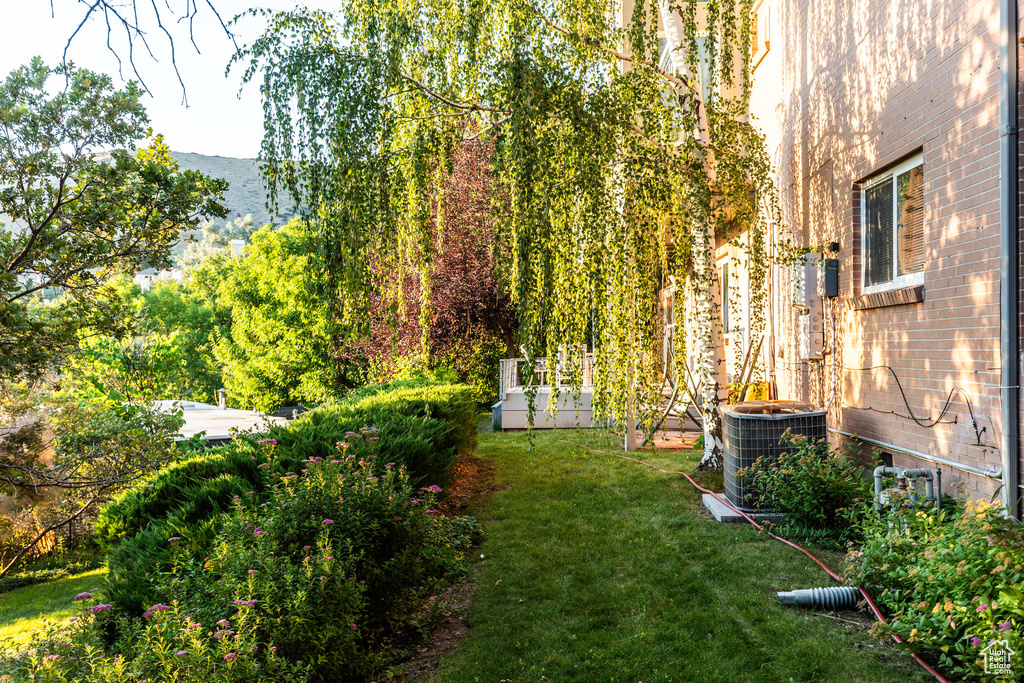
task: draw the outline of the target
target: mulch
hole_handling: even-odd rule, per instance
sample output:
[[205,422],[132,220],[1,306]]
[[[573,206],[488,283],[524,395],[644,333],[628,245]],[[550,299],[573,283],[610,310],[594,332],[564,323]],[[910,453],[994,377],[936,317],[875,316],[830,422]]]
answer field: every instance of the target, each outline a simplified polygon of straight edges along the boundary
[[[437,619],[431,626],[430,633],[413,647],[413,655],[404,665],[402,674],[393,680],[403,683],[412,683],[423,680],[437,667],[440,657],[451,649],[470,629],[466,619],[466,611],[471,601],[474,584],[465,583],[432,596],[425,608],[426,612],[438,610]],[[471,455],[462,457],[454,464],[452,476],[448,483],[444,500],[439,501],[438,508],[444,515],[457,515],[464,514],[472,501],[497,490],[493,465],[486,459]]]

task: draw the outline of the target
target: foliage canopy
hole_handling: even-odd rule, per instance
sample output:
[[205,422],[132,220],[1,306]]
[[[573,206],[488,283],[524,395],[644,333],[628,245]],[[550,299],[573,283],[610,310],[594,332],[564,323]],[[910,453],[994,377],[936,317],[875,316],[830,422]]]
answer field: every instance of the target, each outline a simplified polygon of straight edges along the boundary
[[631,403],[641,415],[652,412],[661,401],[662,345],[658,291],[670,282],[689,283],[697,302],[706,424],[711,431],[708,454],[720,453],[718,406],[727,399],[714,251],[721,240],[746,231],[752,264],[755,307],[764,289],[764,203],[774,206],[768,161],[761,135],[747,119],[752,1],[680,0],[640,3],[625,16],[618,2],[532,1],[356,0],[340,15],[302,10],[266,15],[270,28],[235,58],[246,65],[245,79],[259,79],[265,100],[264,173],[275,190],[289,193],[300,206],[310,207],[309,226],[316,236],[322,285],[334,325],[359,327],[372,275],[368,255],[388,265],[387,272],[426,271],[437,251],[430,237],[430,195],[441,187],[455,148],[465,140],[488,139],[495,145],[494,169],[505,199],[500,239],[508,246],[513,299],[520,312],[520,336],[530,355],[565,356],[570,362],[591,345],[597,352],[595,410],[625,425]]

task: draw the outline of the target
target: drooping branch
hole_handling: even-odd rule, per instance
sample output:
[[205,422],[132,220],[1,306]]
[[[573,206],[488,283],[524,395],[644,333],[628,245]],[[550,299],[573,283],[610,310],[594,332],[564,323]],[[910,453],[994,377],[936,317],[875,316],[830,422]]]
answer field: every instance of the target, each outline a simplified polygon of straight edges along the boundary
[[[140,21],[139,12],[140,0],[132,0],[127,3],[114,0],[77,0],[77,4],[86,6],[81,19],[66,42],[62,59],[66,63],[70,47],[91,18],[100,18],[106,26],[106,47],[117,60],[121,73],[122,57],[112,41],[119,34],[124,40],[128,49],[127,62],[133,75],[145,89],[149,90],[139,71],[136,59],[136,43],[140,43],[152,60],[158,61],[147,39],[150,30],[145,24],[151,21],[153,30],[159,30],[166,38],[172,67],[182,91],[183,102],[187,106],[187,89],[177,63],[176,39],[167,27],[166,23],[188,23],[188,39],[198,54],[200,50],[195,38],[195,19],[204,10],[212,14],[226,36],[238,50],[237,38],[221,15],[214,0],[186,0],[182,11],[175,11],[168,2],[160,4],[156,0],[142,1],[151,11],[151,16]],[[55,0],[50,0],[51,16],[56,16],[57,9]]]

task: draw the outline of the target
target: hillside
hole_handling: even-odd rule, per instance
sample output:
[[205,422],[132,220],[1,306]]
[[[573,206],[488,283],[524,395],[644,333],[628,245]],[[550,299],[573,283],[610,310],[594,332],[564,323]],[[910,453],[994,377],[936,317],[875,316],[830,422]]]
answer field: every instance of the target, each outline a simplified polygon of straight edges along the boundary
[[267,194],[256,159],[244,159],[179,152],[171,152],[178,161],[181,169],[198,171],[216,178],[225,178],[229,184],[224,203],[230,212],[228,219],[243,217],[247,214],[252,214],[254,222],[258,225],[269,222],[281,225],[295,214],[294,205],[289,201],[282,201],[278,215],[272,218],[267,208]]

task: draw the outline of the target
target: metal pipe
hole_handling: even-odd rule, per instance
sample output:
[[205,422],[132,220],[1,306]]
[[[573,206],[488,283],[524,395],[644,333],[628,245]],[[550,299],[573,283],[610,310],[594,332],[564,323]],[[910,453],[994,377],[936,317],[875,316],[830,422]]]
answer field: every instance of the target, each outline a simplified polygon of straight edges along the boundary
[[941,468],[936,468],[936,512],[941,512],[941,499],[942,495],[941,476]]
[[999,148],[1000,287],[1001,434],[1000,447],[1002,458],[1002,497],[1008,515],[1013,518],[1021,516],[1018,504],[1020,473],[1019,428],[1019,337],[1018,264],[1019,240],[1018,135],[1017,0],[1000,0],[1000,111]]
[[885,449],[902,453],[921,459],[989,478],[1000,479],[1002,475],[1002,468],[995,470],[988,470],[960,463],[944,458],[886,443],[878,440],[837,429],[828,426],[827,431],[849,438],[853,438]]

